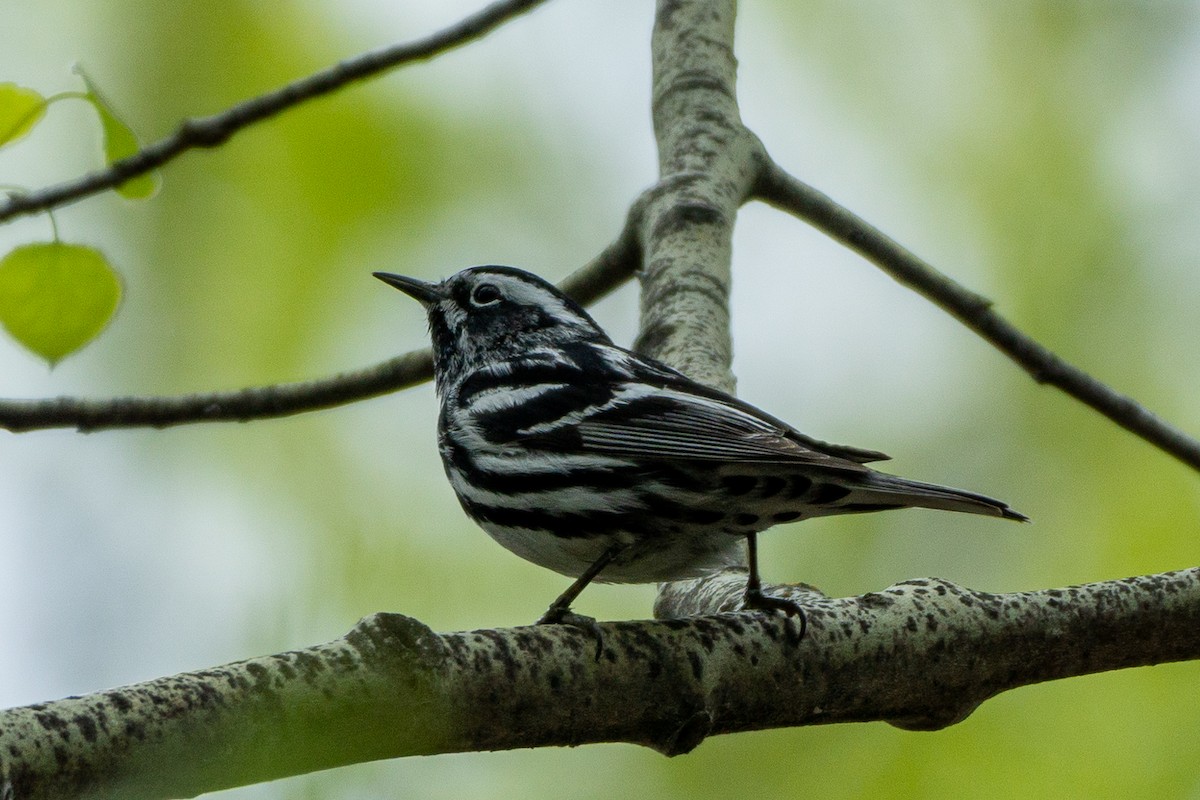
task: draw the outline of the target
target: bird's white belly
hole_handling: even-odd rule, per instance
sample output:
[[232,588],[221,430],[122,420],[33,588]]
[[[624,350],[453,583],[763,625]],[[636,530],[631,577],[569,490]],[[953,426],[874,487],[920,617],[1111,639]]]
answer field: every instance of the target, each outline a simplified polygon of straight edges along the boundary
[[[634,539],[628,548],[601,572],[595,581],[611,583],[651,583],[699,577],[719,568],[741,563],[742,538],[718,531],[695,533],[658,536],[650,541]],[[570,577],[577,577],[597,560],[620,536],[586,537],[557,536],[542,530],[534,530],[484,523],[480,526],[499,544],[527,561]]]

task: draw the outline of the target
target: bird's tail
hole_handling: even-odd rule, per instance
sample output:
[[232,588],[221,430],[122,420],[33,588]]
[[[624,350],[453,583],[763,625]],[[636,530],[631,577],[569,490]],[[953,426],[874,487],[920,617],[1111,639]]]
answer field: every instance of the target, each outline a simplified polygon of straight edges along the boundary
[[950,487],[911,480],[883,473],[873,472],[854,490],[852,500],[856,503],[877,503],[883,505],[900,505],[987,515],[1020,521],[1028,521],[1028,517],[1010,508],[1006,503],[987,496]]

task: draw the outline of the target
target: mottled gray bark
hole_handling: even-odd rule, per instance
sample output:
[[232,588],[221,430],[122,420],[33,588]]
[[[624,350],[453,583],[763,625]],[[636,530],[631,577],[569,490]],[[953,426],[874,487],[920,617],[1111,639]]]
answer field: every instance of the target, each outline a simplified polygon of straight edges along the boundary
[[[652,40],[653,64],[652,90],[653,120],[659,156],[659,183],[647,199],[642,224],[643,255],[640,333],[634,348],[669,364],[698,381],[729,392],[735,391],[729,306],[733,230],[738,209],[751,196],[766,158],[760,141],[742,123],[736,97],[737,63],[733,48],[737,2],[679,2],[660,0]],[[676,583],[672,593],[703,597],[706,578]],[[746,563],[743,542],[731,538],[726,563]]]
[[764,156],[759,140],[742,125],[736,99],[736,61],[733,50],[736,2],[676,2],[661,0],[652,37],[653,64],[652,111],[659,156],[660,181],[646,199],[642,220],[643,261],[639,350],[667,362],[698,381],[732,392],[734,388],[729,312],[731,245],[737,211],[751,194]]
[[[856,598],[829,599],[797,588],[810,617],[809,635],[797,645],[787,633],[787,620],[759,615],[723,614],[676,620],[604,623],[604,653],[597,661],[592,638],[564,625],[440,634],[405,616],[381,613],[365,619],[346,638],[324,645],[0,714],[0,796],[16,798],[151,798],[184,796],[352,763],[408,755],[621,741],[649,746],[670,756],[689,751],[709,735],[808,724],[879,720],[910,729],[934,729],[960,721],[983,701],[1001,691],[1046,680],[1200,656],[1200,569],[1019,594],[980,594],[938,579],[914,580]],[[676,611],[690,612],[739,598],[740,580],[708,584],[715,596],[689,607],[695,596],[682,598]]]

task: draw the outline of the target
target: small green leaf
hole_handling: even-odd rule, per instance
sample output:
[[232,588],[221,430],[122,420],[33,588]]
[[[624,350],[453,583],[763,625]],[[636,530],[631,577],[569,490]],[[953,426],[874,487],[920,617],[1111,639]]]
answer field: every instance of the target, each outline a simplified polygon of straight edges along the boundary
[[[87,98],[96,110],[101,122],[103,134],[103,148],[106,162],[110,164],[133,155],[140,150],[137,139],[130,127],[120,120],[110,105],[99,92],[98,88],[80,67],[76,66],[75,70],[83,80],[87,89]],[[150,197],[158,190],[161,180],[157,170],[153,170],[128,180],[116,187],[116,192],[129,199],[144,199]]]
[[0,84],[0,147],[17,140],[26,135],[45,113],[46,101],[40,94],[30,89],[9,82]]
[[114,314],[121,296],[121,286],[116,274],[102,253],[91,247],[55,242],[24,245],[12,251],[0,261],[0,323],[24,346],[53,364],[90,341],[102,330]]

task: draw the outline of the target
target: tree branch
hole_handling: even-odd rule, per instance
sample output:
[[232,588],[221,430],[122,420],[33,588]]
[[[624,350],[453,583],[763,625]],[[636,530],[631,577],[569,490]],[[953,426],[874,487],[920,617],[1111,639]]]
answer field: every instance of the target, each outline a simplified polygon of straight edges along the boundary
[[[742,124],[736,96],[736,59],[734,55],[736,0],[659,0],[652,39],[652,114],[659,156],[659,190],[648,198],[641,231],[644,254],[640,332],[634,348],[674,366],[695,380],[733,393],[736,381],[731,369],[732,345],[729,305],[733,232],[738,208],[750,198],[766,155],[759,139]],[[705,578],[660,585],[660,591],[704,594]],[[731,536],[728,563],[745,563],[742,541]]]
[[394,45],[356,56],[328,68],[236,105],[216,115],[184,120],[173,134],[102,170],[34,192],[10,194],[0,205],[0,222],[72,203],[160,167],[189,150],[219,146],[243,129],[304,102],[337,90],[351,83],[372,77],[399,65],[428,59],[485,35],[505,22],[541,4],[544,0],[501,0],[443,30],[413,42]]
[[760,200],[805,220],[835,240],[856,251],[901,283],[935,303],[1011,358],[1040,383],[1049,383],[1193,468],[1200,471],[1200,442],[1144,408],[1135,400],[1116,391],[1061,358],[1025,334],[993,310],[991,301],[969,290],[935,269],[860,217],[817,190],[792,176],[772,161],[766,161],[754,193]]
[[[342,373],[320,380],[170,397],[128,397],[97,399],[67,397],[25,400],[0,398],[0,428],[15,432],[52,428],[73,427],[84,432],[115,428],[162,427],[201,422],[236,421],[280,417],[349,403],[408,387],[429,380],[432,375],[431,353],[427,348],[398,356],[366,369]],[[582,304],[593,303],[626,281],[635,271],[641,255],[636,236],[641,210],[641,202],[634,204],[621,235],[598,256],[564,280],[560,286]]]
[[700,382],[729,391],[734,388],[728,302],[733,229],[738,209],[752,191],[762,155],[761,143],[742,125],[736,99],[736,61],[733,50],[736,3],[732,0],[695,1],[659,0],[652,40],[653,68],[652,111],[659,156],[659,190],[648,200],[641,230],[644,254],[640,332],[635,348],[676,367]]
[[[594,659],[593,639],[566,625],[438,634],[402,614],[379,614],[366,618],[345,637],[327,644],[88,695],[0,712],[0,796],[22,798],[179,797],[358,762],[409,755],[620,741],[644,745],[669,755],[689,752],[709,735],[801,725],[880,720],[908,729],[935,730],[962,720],[986,699],[1010,689],[1047,680],[1200,657],[1200,569],[1003,596],[976,592],[936,578],[908,581],[861,597],[834,599],[804,594],[810,632],[799,646],[790,644],[785,619],[749,613],[605,624],[603,657]],[[745,576],[729,575],[730,603],[739,593]]]

